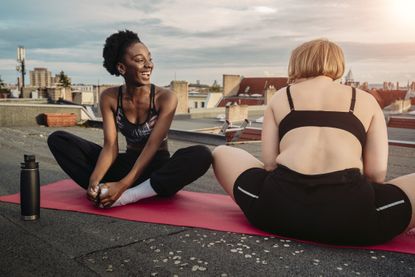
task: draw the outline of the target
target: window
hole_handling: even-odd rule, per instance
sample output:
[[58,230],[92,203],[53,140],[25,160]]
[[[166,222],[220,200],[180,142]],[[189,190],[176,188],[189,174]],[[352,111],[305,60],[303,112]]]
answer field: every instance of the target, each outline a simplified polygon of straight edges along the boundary
[[194,108],[198,108],[198,102],[196,100],[194,103]]
[[204,108],[205,106],[205,102],[201,102],[201,108]]

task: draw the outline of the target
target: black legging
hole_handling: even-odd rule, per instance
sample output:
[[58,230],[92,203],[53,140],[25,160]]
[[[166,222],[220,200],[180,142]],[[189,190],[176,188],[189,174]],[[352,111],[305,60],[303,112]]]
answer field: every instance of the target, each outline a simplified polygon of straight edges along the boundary
[[[138,179],[134,182],[133,187],[150,178],[151,185],[158,195],[163,196],[171,196],[184,187],[197,179],[205,173],[209,168],[212,162],[212,155],[210,150],[206,146],[197,145],[177,150],[171,157],[167,150],[161,150],[157,151],[153,158]],[[83,188],[87,189],[89,185],[89,179],[94,169],[102,147],[94,143],[64,131],[57,131],[48,136],[48,144],[51,151],[57,162],[64,171],[78,184]],[[118,181],[127,175],[133,166],[139,156],[138,152],[128,150],[124,153],[119,153],[117,157],[101,181],[102,182],[111,182]]]

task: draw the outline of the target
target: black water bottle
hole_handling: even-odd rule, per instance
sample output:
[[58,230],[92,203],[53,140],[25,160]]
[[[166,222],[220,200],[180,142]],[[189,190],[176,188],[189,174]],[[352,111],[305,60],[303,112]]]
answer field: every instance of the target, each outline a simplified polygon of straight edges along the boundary
[[39,167],[38,162],[35,161],[35,155],[24,155],[24,163],[21,163],[20,189],[21,211],[21,216],[23,220],[35,220],[39,218],[40,214],[40,192],[39,171]]

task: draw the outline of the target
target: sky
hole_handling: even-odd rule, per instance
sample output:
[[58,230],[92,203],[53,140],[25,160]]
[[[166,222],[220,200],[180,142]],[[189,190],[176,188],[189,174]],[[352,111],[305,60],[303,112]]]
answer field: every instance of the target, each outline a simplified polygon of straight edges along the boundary
[[171,80],[185,80],[193,84],[198,80],[204,84],[211,84],[216,80],[221,84],[223,74],[236,74],[248,77],[273,76],[286,77],[289,57],[292,50],[301,43],[317,38],[326,38],[337,43],[344,51],[346,62],[346,72],[351,69],[356,81],[374,83],[389,81],[406,85],[408,81],[415,81],[415,17],[412,13],[415,9],[415,0],[350,0],[346,1],[328,0],[179,0],[76,0],[67,1],[54,0],[2,0],[0,12],[0,76],[6,83],[15,83],[19,74],[16,70],[16,49],[20,44],[26,48],[26,64],[27,72],[36,67],[46,67],[55,75],[62,70],[71,77],[73,83],[104,84],[118,84],[123,82],[122,77],[112,77],[102,66],[102,49],[106,37],[119,30],[129,29],[136,32],[151,51],[155,66],[151,81],[159,85],[168,85]]

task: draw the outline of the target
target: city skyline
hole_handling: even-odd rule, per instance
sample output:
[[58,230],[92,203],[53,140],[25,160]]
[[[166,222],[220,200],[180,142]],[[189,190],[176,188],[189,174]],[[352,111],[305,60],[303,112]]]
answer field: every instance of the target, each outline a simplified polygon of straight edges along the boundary
[[16,70],[16,48],[22,44],[26,49],[26,72],[38,67],[47,67],[54,75],[62,70],[71,77],[74,83],[122,83],[122,78],[111,77],[102,66],[102,47],[107,36],[118,30],[129,29],[135,31],[151,51],[156,65],[151,80],[158,85],[167,85],[173,79],[211,84],[216,80],[222,83],[222,74],[237,74],[247,76],[287,76],[287,66],[291,50],[303,42],[316,38],[325,37],[339,44],[344,50],[346,61],[345,75],[351,68],[355,78],[360,82],[379,83],[384,81],[399,82],[404,85],[415,80],[415,18],[411,13],[415,8],[415,2],[408,0],[394,0],[338,1],[318,0],[311,3],[305,0],[277,1],[262,0],[258,1],[247,0],[207,1],[174,0],[140,1],[127,0],[119,1],[39,1],[7,0],[2,3],[0,14],[0,76],[6,83],[15,83],[19,74]]

